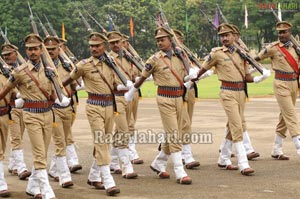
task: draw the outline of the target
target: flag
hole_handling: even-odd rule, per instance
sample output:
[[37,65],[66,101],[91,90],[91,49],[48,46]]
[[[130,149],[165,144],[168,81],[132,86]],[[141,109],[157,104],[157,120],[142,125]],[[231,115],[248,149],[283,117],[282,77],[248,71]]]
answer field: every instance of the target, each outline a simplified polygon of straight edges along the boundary
[[218,9],[216,9],[215,12],[214,24],[217,28],[220,24],[219,21],[219,16]]
[[131,37],[134,37],[134,24],[133,19],[134,18],[130,17],[130,25],[129,23],[130,27],[130,33]]
[[282,16],[281,11],[280,2],[278,2],[278,17],[280,20],[281,22],[282,20]]
[[185,26],[186,32],[187,33],[188,33],[189,27],[188,18],[187,11],[186,13],[185,18],[186,28]]
[[247,30],[248,28],[248,13],[246,3],[245,5],[245,26]]
[[61,31],[62,39],[66,40],[65,39],[65,30],[64,23],[62,23]]

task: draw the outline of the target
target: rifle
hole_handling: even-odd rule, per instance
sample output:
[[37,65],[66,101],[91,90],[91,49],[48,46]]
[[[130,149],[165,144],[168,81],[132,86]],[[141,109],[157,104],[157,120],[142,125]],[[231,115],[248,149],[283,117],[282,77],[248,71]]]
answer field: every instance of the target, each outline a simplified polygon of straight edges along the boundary
[[[56,75],[54,71],[47,68],[49,67],[53,69],[55,69],[55,66],[43,42],[42,45],[41,43],[43,54],[42,52],[41,58],[44,68],[46,77],[52,82],[55,89],[56,94],[60,101],[62,101],[62,97],[63,93],[61,88],[56,78],[55,77]],[[33,30],[34,33],[38,35],[39,35],[37,28],[29,2],[28,1],[28,5],[30,12],[30,19]]]
[[[240,56],[247,61],[251,65],[256,69],[262,74],[263,74],[263,70],[261,65],[246,52],[248,50],[247,48],[243,49],[241,46],[242,43],[245,47],[246,46],[243,41],[239,38],[238,43],[237,41],[235,45],[234,43],[234,45],[237,50],[237,54],[238,52]],[[219,5],[218,8],[220,12],[220,14],[222,13],[222,14],[225,19],[224,21],[228,22],[227,21],[227,20],[223,14],[220,10]],[[205,13],[201,10],[200,11],[209,19]],[[211,24],[213,24],[211,20],[209,20]],[[214,26],[215,28],[215,25]]]
[[[292,34],[291,33],[290,39],[297,54],[300,55],[300,49],[299,51],[300,47],[300,44]],[[272,7],[270,8],[273,14],[276,19],[277,22],[280,22],[281,21],[277,15]]]
[[[136,66],[139,71],[140,69],[144,68],[145,63],[142,60],[142,59],[136,51],[129,42],[128,44],[128,49],[125,50],[127,51],[132,55],[132,59],[134,59],[134,62],[138,63],[139,66],[138,67],[135,63],[131,62],[132,63]],[[118,28],[115,24],[110,16],[111,15],[108,15],[109,19],[113,25],[113,27],[116,31],[120,32]]]
[[[60,48],[58,57],[60,61],[61,62],[63,67],[66,71],[71,72],[74,67],[75,69],[75,65],[74,64],[69,58],[63,50],[59,47]],[[47,30],[46,28],[38,16],[39,15],[36,15],[38,19],[43,32],[46,37],[49,37],[50,35]],[[80,80],[76,80],[77,84],[80,85],[82,84],[78,81]]]
[[212,26],[213,26],[214,30],[217,30],[217,26],[213,23],[212,19],[207,16],[205,12],[200,9],[200,11],[205,17]]
[[137,58],[135,57],[128,51],[123,47],[122,49],[124,57],[125,57],[125,59],[131,63],[136,66],[137,70],[138,69],[141,73],[144,67],[139,61],[140,60],[135,59]]
[[[243,42],[241,38],[239,38],[237,42],[238,44],[244,46],[244,48],[248,53],[249,51],[249,49],[248,49],[246,44]],[[219,11],[221,16],[225,23],[228,23],[228,21],[222,12],[218,4],[217,3],[217,7]]]
[[5,65],[9,65],[7,64],[6,63],[2,58],[1,56],[0,58],[0,69],[2,74],[7,78],[9,78],[11,72],[8,67],[4,67]]
[[[105,59],[104,62],[110,67],[111,67],[120,79],[122,83],[126,86],[127,85],[127,81],[126,77],[122,74],[116,65],[116,64],[112,58],[111,57],[107,55],[107,52],[103,52],[105,53],[103,54]],[[82,21],[84,25],[87,29],[88,32],[92,33],[93,31],[93,30],[90,25],[79,10],[78,9],[79,16]]]
[[228,23],[228,21],[221,10],[218,4],[216,4],[220,14],[222,18],[225,23]]
[[[68,56],[69,60],[73,63],[77,63],[78,59],[76,57],[66,45],[66,50],[65,54]],[[48,19],[46,15],[44,13],[44,18],[46,19],[48,27],[49,27],[51,34],[55,37],[59,39],[59,38],[56,32],[51,24]],[[44,24],[43,26],[45,27]]]
[[187,72],[188,74],[189,72],[190,67],[191,67],[187,56],[185,52],[181,47],[176,37],[174,32],[173,31],[170,27],[165,15],[161,7],[160,6],[159,13],[162,24],[161,22],[161,26],[165,28],[175,36],[171,37],[172,47],[174,51],[174,52],[181,60],[182,61]]
[[94,22],[95,23],[98,25],[102,32],[103,33],[106,35],[107,33],[106,29],[91,15],[90,14],[87,10],[84,9],[87,14]]

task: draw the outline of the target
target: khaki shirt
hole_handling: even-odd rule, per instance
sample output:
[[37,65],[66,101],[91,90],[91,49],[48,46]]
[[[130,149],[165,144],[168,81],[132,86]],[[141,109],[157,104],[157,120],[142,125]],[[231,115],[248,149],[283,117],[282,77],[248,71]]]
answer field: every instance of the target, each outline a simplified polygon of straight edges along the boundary
[[[49,96],[53,93],[55,92],[51,81],[46,77],[44,69],[42,62],[39,64],[41,65],[38,71],[36,71],[30,61],[27,61],[27,63],[22,65],[17,68],[13,70],[12,74],[7,83],[7,86],[12,89],[13,88],[17,86],[22,98],[25,100],[31,100],[44,101],[48,100],[32,79],[26,74],[25,69],[27,68],[32,75],[36,78],[42,88],[47,92]],[[55,69],[54,71],[56,75],[56,77],[54,78],[58,79],[58,77]]]
[[[236,51],[235,49],[231,55],[229,52],[228,48],[224,46],[221,47],[213,48],[209,55],[205,56],[205,61],[203,62],[202,67],[207,70],[211,69],[214,65],[217,74],[220,81],[233,81],[231,82],[240,81],[244,81],[245,75],[249,74],[248,65],[240,56]],[[232,58],[233,59],[231,60],[228,56],[227,53],[229,53]],[[237,66],[234,65],[235,62]],[[233,61],[234,59],[234,64]]]
[[[66,70],[64,68],[60,60],[59,59],[58,64],[56,67],[57,72],[60,79],[62,79],[70,77],[70,72],[69,72]],[[68,95],[69,98],[71,94],[72,95],[73,90],[76,88],[76,83],[74,80],[73,82],[65,87],[65,89]]]
[[162,86],[178,87],[181,86],[180,84],[173,74],[170,69],[171,68],[175,71],[179,78],[183,81],[184,78],[187,74],[186,70],[185,70],[183,62],[173,53],[171,59],[169,59],[166,53],[162,51],[160,51],[150,57],[146,62],[145,68],[143,69],[142,74],[143,77],[147,78],[152,74],[155,85]]
[[[278,47],[277,45],[279,44],[280,48],[281,47],[285,45],[279,41],[275,42],[274,42],[266,47],[261,51],[259,52],[258,56],[260,59],[264,59],[268,57],[270,57],[272,62],[272,68],[275,70],[279,70],[287,72],[294,72],[294,71],[287,61],[286,62],[285,56]],[[298,64],[298,69],[299,67],[299,58],[294,48],[293,48],[291,44],[288,49],[287,47],[288,52],[292,55]]]
[[126,58],[118,56],[120,55],[112,51],[110,53],[109,51],[109,56],[113,57],[116,63],[116,65],[124,76],[125,76],[127,80],[131,80],[132,82],[133,78],[132,69],[132,64],[126,60]]
[[91,93],[102,94],[112,94],[108,86],[104,80],[103,80],[98,71],[98,70],[101,72],[112,89],[117,85],[117,80],[114,73],[113,69],[112,69],[105,63],[94,57],[90,57],[79,62],[73,70],[70,75],[70,77],[74,80],[78,79],[80,76],[83,79],[86,91]]
[[[9,105],[11,98],[10,100],[11,96],[11,95],[13,91],[11,90],[5,97],[4,99],[0,100],[0,107],[3,107]],[[0,91],[4,89],[5,85],[6,81],[7,83],[7,79],[1,72],[0,70]]]

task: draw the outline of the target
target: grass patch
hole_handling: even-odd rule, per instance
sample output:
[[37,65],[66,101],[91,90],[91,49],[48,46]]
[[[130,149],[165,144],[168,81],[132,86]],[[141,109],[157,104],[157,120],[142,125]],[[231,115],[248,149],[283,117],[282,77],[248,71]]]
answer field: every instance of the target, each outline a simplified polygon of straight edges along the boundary
[[[221,82],[217,79],[217,75],[212,75],[212,76],[203,80],[200,80],[197,85],[198,85],[198,90],[199,98],[201,98],[214,99],[219,98],[219,94],[220,86]],[[271,77],[270,77],[262,82],[257,84],[253,83],[248,83],[248,91],[249,97],[263,97],[273,95],[273,85],[274,73],[272,73]],[[153,81],[149,81],[151,82],[144,82],[141,89],[142,95],[142,96],[147,98],[156,96],[157,88],[157,86],[155,86]],[[86,91],[79,91],[78,96],[81,97],[87,97],[87,95]],[[256,73],[252,76],[261,75],[258,73]]]

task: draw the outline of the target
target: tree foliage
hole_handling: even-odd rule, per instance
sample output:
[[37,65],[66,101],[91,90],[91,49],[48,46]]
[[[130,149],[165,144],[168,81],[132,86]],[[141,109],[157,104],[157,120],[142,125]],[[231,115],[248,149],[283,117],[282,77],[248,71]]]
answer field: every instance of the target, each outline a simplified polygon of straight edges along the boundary
[[[89,34],[80,19],[77,11],[80,10],[92,26],[93,30],[101,32],[95,23],[87,16],[86,10],[101,23],[104,28],[109,29],[109,24],[108,15],[110,15],[116,25],[123,34],[130,35],[129,21],[132,16],[134,22],[135,36],[129,40],[142,57],[146,58],[157,50],[154,36],[154,32],[156,25],[154,18],[157,14],[160,7],[162,7],[171,27],[181,30],[185,35],[185,41],[187,46],[196,53],[202,56],[207,53],[210,49],[218,44],[218,38],[216,32],[201,13],[200,8],[213,20],[217,3],[219,5],[228,21],[238,26],[242,33],[242,38],[248,46],[258,49],[262,38],[268,43],[277,39],[275,26],[276,22],[268,6],[274,6],[277,13],[277,4],[278,0],[270,0],[266,1],[256,0],[229,0],[225,1],[219,0],[126,0],[87,0],[83,1],[59,0],[52,1],[46,0],[29,0],[33,11],[39,16],[45,24],[44,13],[56,30],[59,36],[61,35],[61,24],[64,23],[69,47],[78,57],[83,58],[89,56],[87,38]],[[32,32],[29,17],[29,12],[27,1],[15,0],[2,0],[0,3],[0,18],[2,30],[7,29],[7,35],[11,42],[22,48],[24,38],[27,34]],[[282,18],[294,24],[293,29],[294,34],[298,33],[300,18],[300,3],[286,5],[286,1],[280,1],[282,4]],[[244,7],[246,3],[248,11],[249,28],[246,29],[244,23]],[[188,18],[188,32],[186,32],[186,15]],[[38,27],[43,38],[44,36],[39,26]],[[219,21],[223,22],[221,16]]]

